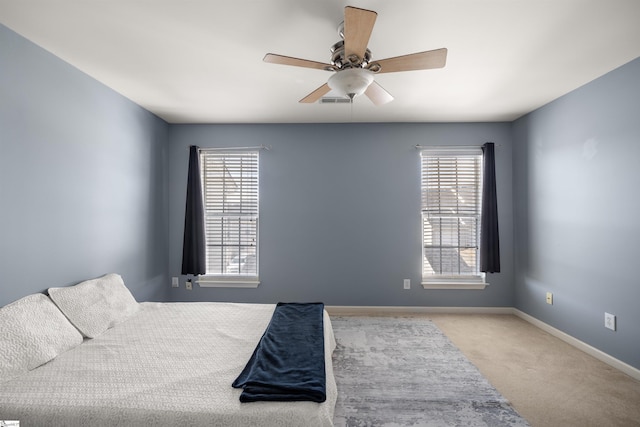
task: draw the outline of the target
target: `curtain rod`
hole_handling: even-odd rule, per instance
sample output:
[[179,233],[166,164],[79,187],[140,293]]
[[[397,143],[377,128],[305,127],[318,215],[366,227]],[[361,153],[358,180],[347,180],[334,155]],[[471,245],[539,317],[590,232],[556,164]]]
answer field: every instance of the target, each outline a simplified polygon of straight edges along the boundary
[[258,146],[238,147],[224,147],[226,148],[219,147],[203,148],[199,148],[199,151],[219,151],[242,150],[261,150],[263,149],[268,151],[271,150],[272,146],[270,145],[266,145],[262,144]]
[[[430,146],[426,146],[417,144],[415,147],[417,149],[461,149],[478,148],[482,148],[482,145],[446,145],[442,146],[440,145]],[[501,144],[494,144],[495,147],[499,147],[503,145]]]

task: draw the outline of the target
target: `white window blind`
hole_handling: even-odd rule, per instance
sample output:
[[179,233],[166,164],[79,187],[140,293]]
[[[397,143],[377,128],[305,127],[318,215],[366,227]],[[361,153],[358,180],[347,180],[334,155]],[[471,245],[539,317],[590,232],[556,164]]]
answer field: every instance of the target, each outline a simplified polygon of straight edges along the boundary
[[229,276],[257,278],[258,272],[259,170],[258,151],[210,151],[202,150],[201,155],[201,167],[205,214],[206,256],[207,276]]
[[479,271],[479,253],[482,183],[482,148],[470,149],[430,149],[421,151],[421,172],[423,263],[422,273],[423,281],[454,282],[468,282],[475,283],[484,281],[484,274]]

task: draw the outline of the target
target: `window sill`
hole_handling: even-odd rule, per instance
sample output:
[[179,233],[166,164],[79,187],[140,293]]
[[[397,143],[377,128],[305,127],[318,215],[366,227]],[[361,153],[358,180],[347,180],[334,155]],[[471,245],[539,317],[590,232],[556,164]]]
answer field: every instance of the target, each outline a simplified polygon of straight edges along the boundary
[[195,281],[200,287],[207,288],[256,288],[259,286],[260,282],[258,278],[242,278],[232,277],[228,278],[220,277],[208,277],[204,276]]
[[461,290],[479,290],[486,289],[484,288],[490,284],[488,283],[474,283],[452,282],[442,282],[431,281],[427,282],[423,282],[421,283],[424,289],[433,289],[450,290],[454,289]]

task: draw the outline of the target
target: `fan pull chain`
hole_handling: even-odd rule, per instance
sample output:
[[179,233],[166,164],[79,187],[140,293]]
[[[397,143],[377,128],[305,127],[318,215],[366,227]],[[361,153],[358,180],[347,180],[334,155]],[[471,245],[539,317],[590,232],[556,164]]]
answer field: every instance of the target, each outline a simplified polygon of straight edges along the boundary
[[354,98],[352,97],[350,97],[350,122],[354,123],[353,122],[353,112]]

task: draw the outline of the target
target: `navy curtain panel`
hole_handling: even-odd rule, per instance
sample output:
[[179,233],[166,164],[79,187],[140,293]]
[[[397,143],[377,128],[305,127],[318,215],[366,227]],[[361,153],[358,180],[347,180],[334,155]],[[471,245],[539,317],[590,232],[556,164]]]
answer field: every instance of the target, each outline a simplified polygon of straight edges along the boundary
[[204,217],[204,208],[200,175],[199,147],[195,146],[190,146],[188,175],[184,232],[182,266],[182,274],[202,275],[206,274],[205,252]]
[[500,272],[500,259],[497,204],[494,144],[489,142],[483,145],[483,180],[481,226],[480,259],[480,271],[488,273],[495,273]]

